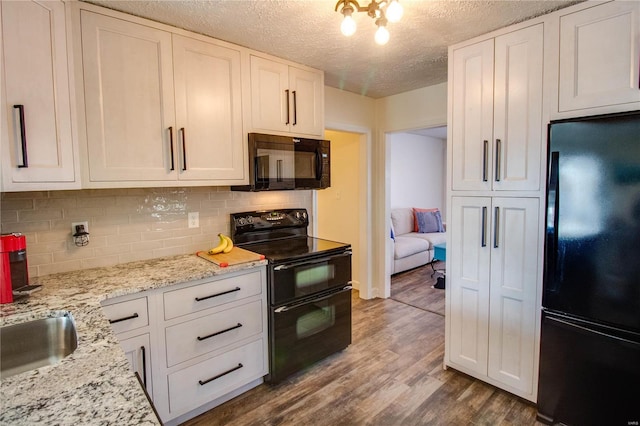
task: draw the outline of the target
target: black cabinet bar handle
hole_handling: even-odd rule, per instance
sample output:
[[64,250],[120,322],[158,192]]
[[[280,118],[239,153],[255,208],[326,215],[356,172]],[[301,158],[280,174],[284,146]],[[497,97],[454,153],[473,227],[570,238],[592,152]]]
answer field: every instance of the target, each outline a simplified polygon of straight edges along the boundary
[[214,333],[208,335],[203,337],[197,336],[197,340],[200,341],[228,332],[239,328],[243,326],[242,325],[241,323],[237,323],[237,325],[228,328]]
[[113,320],[109,320],[109,323],[112,324],[128,320],[137,318],[140,316],[136,313],[133,314],[129,316]]
[[292,91],[293,97],[293,106],[294,118],[293,125],[297,125],[297,105],[296,90]]
[[16,167],[20,168],[28,168],[27,148],[26,131],[24,111],[24,105],[14,105],[13,108],[19,110],[20,128],[21,143],[22,153],[22,163]]
[[482,210],[482,219],[481,240],[481,247],[486,247],[486,232],[487,220],[486,216],[487,212],[487,207],[483,205]]
[[169,130],[170,144],[171,164],[170,170],[172,171],[175,170],[174,157],[174,152],[173,133],[173,127],[169,127],[168,130]]
[[501,139],[496,139],[496,157],[495,162],[496,166],[495,177],[495,181],[498,182],[500,181],[501,158]]
[[212,298],[220,296],[241,290],[241,288],[240,287],[236,287],[233,289],[229,290],[200,298],[196,296],[195,301],[201,301]]
[[496,206],[494,210],[494,242],[493,246],[494,248],[498,248],[499,246],[498,241],[499,243],[499,236],[500,216],[499,218],[500,212],[500,208]]
[[185,171],[187,170],[186,151],[186,147],[185,128],[183,127],[179,129],[182,135],[182,159],[183,165],[182,170]]
[[287,126],[290,122],[290,118],[289,120],[290,114],[290,109],[289,94],[289,90],[287,89],[285,90],[286,98],[286,110],[287,118],[285,124],[287,124]]
[[486,182],[487,180],[488,157],[488,140],[484,140],[483,143],[483,167],[482,178],[483,182]]
[[235,367],[231,368],[231,369],[224,372],[208,379],[203,381],[199,380],[198,382],[201,386],[206,384],[212,381],[222,377],[235,371],[243,367],[244,366],[240,363]]
[[145,346],[141,346],[140,349],[142,357],[142,361],[143,379],[143,383],[146,389],[147,385],[146,365],[146,350]]

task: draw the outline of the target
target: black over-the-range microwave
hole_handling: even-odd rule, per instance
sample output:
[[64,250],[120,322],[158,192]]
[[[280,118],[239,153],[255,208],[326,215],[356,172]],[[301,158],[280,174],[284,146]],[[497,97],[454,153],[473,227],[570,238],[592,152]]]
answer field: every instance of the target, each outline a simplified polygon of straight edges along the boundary
[[330,141],[253,133],[249,133],[248,138],[249,173],[249,185],[232,186],[230,190],[241,191],[291,190],[300,189],[322,189],[330,187]]

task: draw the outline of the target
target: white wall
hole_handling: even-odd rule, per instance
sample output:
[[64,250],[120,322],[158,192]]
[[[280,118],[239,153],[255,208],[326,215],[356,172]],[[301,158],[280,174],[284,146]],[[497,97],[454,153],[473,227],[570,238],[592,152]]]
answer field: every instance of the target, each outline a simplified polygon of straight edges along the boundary
[[403,133],[397,133],[388,135],[387,141],[390,145],[390,208],[402,207],[439,208],[444,216],[445,198],[445,177],[446,141],[432,137]]

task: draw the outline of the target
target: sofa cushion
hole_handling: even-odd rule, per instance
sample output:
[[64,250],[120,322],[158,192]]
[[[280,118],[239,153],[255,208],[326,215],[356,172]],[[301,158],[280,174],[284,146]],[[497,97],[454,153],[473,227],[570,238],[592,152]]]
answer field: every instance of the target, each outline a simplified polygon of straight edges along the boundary
[[444,232],[440,211],[436,211],[432,212],[415,212],[415,218],[418,225],[418,232],[423,233]]
[[[446,232],[437,232],[435,233],[411,233],[402,236],[405,238],[410,238],[427,242],[429,250],[432,250],[434,245],[444,243],[446,242]],[[398,238],[396,236],[396,241]]]
[[421,208],[414,208],[412,209],[414,217],[413,222],[413,232],[419,232],[418,222],[417,217],[417,213],[422,212],[435,212],[440,210],[437,208],[431,208],[427,209]]
[[406,235],[396,235],[395,239],[394,254],[394,258],[399,259],[407,257],[421,252],[425,252],[429,250],[430,243],[426,240],[418,238],[412,238]]
[[406,234],[414,231],[414,216],[412,208],[396,208],[391,210],[391,218],[392,224],[394,231],[395,236],[397,237],[400,235]]

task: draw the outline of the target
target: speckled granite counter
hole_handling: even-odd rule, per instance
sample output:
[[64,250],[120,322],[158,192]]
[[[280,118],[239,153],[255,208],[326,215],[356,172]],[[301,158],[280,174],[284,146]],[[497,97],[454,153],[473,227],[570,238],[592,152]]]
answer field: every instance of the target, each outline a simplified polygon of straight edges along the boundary
[[192,254],[131,263],[111,267],[77,271],[34,278],[31,284],[41,284],[43,289],[27,298],[7,305],[0,305],[0,326],[60,315],[69,311],[75,320],[78,337],[78,347],[74,352],[57,364],[16,375],[0,381],[0,425],[31,425],[38,424],[75,425],[101,424],[126,425],[150,425],[159,423],[140,386],[132,372],[107,319],[102,311],[101,302],[106,299],[265,265],[265,260],[221,268]]

